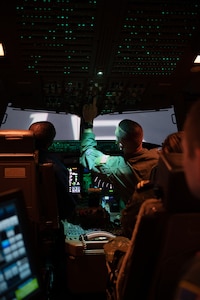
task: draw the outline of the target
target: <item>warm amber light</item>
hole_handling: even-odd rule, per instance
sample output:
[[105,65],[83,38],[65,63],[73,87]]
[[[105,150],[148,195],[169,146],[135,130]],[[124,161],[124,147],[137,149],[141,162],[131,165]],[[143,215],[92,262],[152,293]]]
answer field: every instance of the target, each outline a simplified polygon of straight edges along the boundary
[[200,62],[200,55],[197,55],[194,61],[195,64],[199,64]]
[[4,56],[5,55],[4,52],[3,45],[4,44],[0,43],[0,56]]

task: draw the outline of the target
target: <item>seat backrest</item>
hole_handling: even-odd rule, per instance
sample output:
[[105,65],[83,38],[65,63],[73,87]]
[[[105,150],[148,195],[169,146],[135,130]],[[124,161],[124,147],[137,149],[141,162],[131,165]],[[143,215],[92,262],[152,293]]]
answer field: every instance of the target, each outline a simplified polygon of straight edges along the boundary
[[39,170],[38,168],[39,175],[39,180],[38,184],[39,190],[40,214],[40,226],[42,226],[42,228],[48,228],[55,229],[59,228],[59,217],[58,206],[56,189],[55,174],[52,163],[45,163],[39,165]]
[[0,192],[15,188],[19,188],[23,191],[24,197],[29,218],[34,222],[39,220],[38,208],[37,185],[36,163],[35,156],[34,137],[32,132],[28,130],[0,130]]
[[148,296],[148,300],[157,300],[161,299],[165,300],[174,298],[175,292],[178,285],[178,282],[185,271],[187,265],[190,260],[194,256],[196,252],[200,250],[200,213],[189,213],[187,214],[179,214],[169,215],[166,221],[160,249],[160,253],[153,274],[153,279],[151,287]]
[[43,226],[58,228],[58,215],[56,191],[55,178],[53,167],[51,163],[40,165],[38,165],[37,158],[37,153],[35,150],[35,142],[33,133],[29,130],[0,130],[0,192],[2,192],[14,188],[20,188],[23,192],[26,203],[26,206],[30,220]]
[[[156,199],[148,199],[141,205],[134,228],[131,240],[129,246],[122,262],[116,282],[116,300],[127,299],[132,299],[132,297],[138,295],[139,299],[146,299],[145,296],[147,291],[147,287],[149,284],[148,280],[141,282],[144,275],[146,279],[151,277],[152,268],[156,259],[155,252],[151,250],[158,247],[160,240],[160,234],[161,226],[157,226],[163,219],[163,215],[162,202],[160,208],[160,200]],[[156,209],[157,205],[160,212],[155,214]],[[147,270],[144,269],[147,267]],[[140,287],[143,285],[143,288]]]
[[126,272],[124,277],[122,273],[122,280],[118,279],[118,284],[116,285],[118,289],[118,296],[117,300],[127,300],[131,299],[144,300],[164,300],[173,299],[175,289],[186,264],[191,257],[200,249],[200,213],[178,214],[170,214],[165,211],[153,216],[142,216],[135,239],[133,244],[132,240],[125,257]]
[[183,167],[183,158],[182,154],[165,154],[161,153],[156,173],[156,191],[159,192],[158,196],[160,196],[164,211],[149,215],[142,215],[142,211],[147,204],[149,200],[146,200],[141,207],[138,216],[140,216],[133,231],[131,242],[122,265],[124,270],[126,270],[126,276],[121,272],[116,284],[118,295],[120,295],[117,300],[126,300],[135,298],[138,300],[161,300],[173,299],[173,297],[177,283],[180,278],[184,265],[196,252],[200,250],[200,201],[192,196],[186,183]]

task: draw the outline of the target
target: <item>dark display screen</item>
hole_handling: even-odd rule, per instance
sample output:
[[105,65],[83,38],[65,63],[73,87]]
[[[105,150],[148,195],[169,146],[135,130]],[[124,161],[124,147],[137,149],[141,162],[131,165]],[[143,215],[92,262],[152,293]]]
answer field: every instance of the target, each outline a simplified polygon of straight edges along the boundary
[[39,292],[40,290],[39,280],[35,268],[35,264],[32,259],[33,258],[29,248],[30,246],[27,240],[27,223],[24,219],[24,210],[22,200],[20,199],[22,196],[21,192],[10,192],[1,194],[0,195],[0,299],[29,299]]

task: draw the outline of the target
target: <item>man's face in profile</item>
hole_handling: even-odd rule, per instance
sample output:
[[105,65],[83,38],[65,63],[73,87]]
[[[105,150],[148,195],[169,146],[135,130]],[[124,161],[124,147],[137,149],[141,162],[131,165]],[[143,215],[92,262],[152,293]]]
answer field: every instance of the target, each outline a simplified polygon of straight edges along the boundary
[[183,142],[182,140],[183,148],[183,161],[184,171],[187,183],[190,190],[192,194],[196,197],[200,199],[200,149],[198,148],[194,149],[194,154],[191,156],[188,150],[188,146],[187,141],[185,137],[183,137]]
[[116,144],[118,144],[119,149],[122,150],[123,150],[123,146],[121,142],[119,131],[119,127],[117,125],[115,132],[116,140]]

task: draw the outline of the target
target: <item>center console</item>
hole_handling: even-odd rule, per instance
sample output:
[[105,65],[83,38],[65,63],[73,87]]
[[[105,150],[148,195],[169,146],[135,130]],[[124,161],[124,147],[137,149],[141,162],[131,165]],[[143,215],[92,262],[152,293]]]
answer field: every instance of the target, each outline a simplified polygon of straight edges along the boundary
[[[119,213],[119,198],[113,186],[108,182],[103,181],[97,176],[91,173],[88,169],[81,166],[79,162],[80,152],[80,141],[55,141],[50,149],[65,165],[69,172],[69,180],[68,184],[69,192],[77,199],[77,219],[74,225],[63,220],[63,224],[65,239],[65,249],[67,268],[66,266],[67,278],[67,288],[73,294],[94,293],[105,292],[107,280],[107,269],[103,245],[116,236],[109,231],[110,223],[114,224],[113,220]],[[120,154],[115,141],[98,141],[98,149],[109,154]]]

